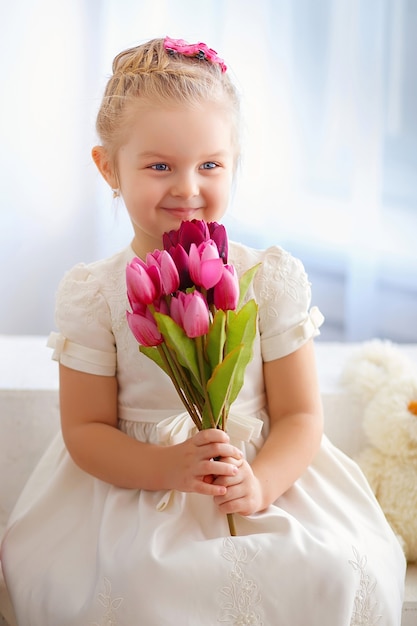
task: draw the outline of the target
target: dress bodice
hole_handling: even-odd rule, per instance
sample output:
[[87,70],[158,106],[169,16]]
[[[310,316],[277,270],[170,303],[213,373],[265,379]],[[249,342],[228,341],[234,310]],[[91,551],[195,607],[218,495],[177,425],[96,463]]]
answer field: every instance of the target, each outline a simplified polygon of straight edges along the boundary
[[[158,421],[176,411],[182,411],[183,407],[169,378],[157,365],[139,351],[138,345],[126,322],[126,311],[129,306],[126,293],[125,271],[127,263],[135,256],[132,248],[128,247],[109,259],[90,264],[78,264],[67,273],[59,287],[56,303],[56,322],[60,333],[52,335],[50,343],[55,348],[54,357],[65,365],[84,372],[102,375],[117,375],[119,390],[119,418],[132,421]],[[258,251],[230,241],[229,260],[235,267],[239,275],[258,263],[262,263],[246,296],[255,298],[259,306],[258,329],[254,344],[253,358],[246,371],[244,385],[236,403],[244,413],[249,414],[262,408],[265,403],[262,369],[262,362],[288,355],[317,333],[322,319],[317,309],[309,310],[311,295],[308,279],[301,262],[278,246],[264,251]]]

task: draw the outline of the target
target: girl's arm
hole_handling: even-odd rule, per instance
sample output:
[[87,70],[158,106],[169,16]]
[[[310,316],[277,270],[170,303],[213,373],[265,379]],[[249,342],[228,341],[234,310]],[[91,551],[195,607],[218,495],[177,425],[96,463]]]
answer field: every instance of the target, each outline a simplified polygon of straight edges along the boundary
[[240,464],[239,473],[234,477],[221,477],[215,481],[228,487],[227,493],[215,499],[222,511],[227,513],[236,512],[243,514],[249,514],[265,509],[281,495],[297,480],[313,459],[319,448],[323,430],[323,420],[321,400],[316,371],[313,341],[311,340],[295,352],[285,357],[264,364],[264,376],[270,419],[270,433],[251,466],[244,462]]
[[295,352],[281,359],[265,363],[264,368],[264,375],[270,419],[270,433],[260,453],[252,464],[252,468],[262,487],[263,501],[261,506],[266,507],[280,496],[298,479],[314,458],[320,446],[323,430],[323,415],[314,354],[314,344],[312,340]]
[[118,393],[116,377],[100,376],[84,373],[60,365],[60,404],[62,433],[67,448],[75,463],[85,471],[106,482],[124,488],[140,488],[149,490],[172,489],[202,493],[215,496],[225,494],[225,486],[211,484],[206,477],[212,475],[233,476],[237,471],[236,465],[230,462],[213,461],[217,456],[236,460],[241,458],[241,452],[230,445],[228,436],[223,431],[211,429],[202,431],[182,444],[170,446],[161,446],[138,441],[117,429],[118,417],[117,397]]

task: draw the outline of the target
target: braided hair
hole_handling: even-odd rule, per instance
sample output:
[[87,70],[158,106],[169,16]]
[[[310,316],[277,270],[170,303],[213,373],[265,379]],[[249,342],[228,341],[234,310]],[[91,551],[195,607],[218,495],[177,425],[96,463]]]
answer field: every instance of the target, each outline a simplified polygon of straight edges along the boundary
[[113,74],[108,81],[97,117],[96,128],[99,137],[115,166],[117,152],[125,139],[130,120],[130,115],[135,112],[135,104],[145,101],[153,106],[169,106],[176,105],[197,106],[209,102],[220,104],[231,111],[235,127],[236,152],[239,153],[239,99],[237,91],[228,74],[223,72],[219,65],[208,60],[179,54],[173,54],[164,48],[164,39],[157,38],[121,52],[115,57],[112,67]]

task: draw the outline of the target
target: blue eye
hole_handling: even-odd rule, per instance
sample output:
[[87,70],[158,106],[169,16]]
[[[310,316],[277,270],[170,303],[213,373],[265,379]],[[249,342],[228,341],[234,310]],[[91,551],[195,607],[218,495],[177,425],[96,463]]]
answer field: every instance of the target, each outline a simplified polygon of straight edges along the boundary
[[209,170],[211,169],[215,169],[217,166],[218,165],[214,162],[205,162],[207,163],[203,163],[201,167],[203,169]]
[[156,171],[168,171],[168,169],[169,169],[167,165],[163,163],[158,163],[153,165],[150,167]]

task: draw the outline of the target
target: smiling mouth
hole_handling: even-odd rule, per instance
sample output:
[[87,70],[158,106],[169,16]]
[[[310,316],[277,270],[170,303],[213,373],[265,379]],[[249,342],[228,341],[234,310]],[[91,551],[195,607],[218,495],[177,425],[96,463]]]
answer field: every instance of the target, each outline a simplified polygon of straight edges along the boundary
[[200,207],[196,208],[184,208],[178,207],[180,208],[169,208],[165,209],[168,213],[172,215],[177,217],[181,217],[184,219],[195,214],[195,212],[199,210]]

